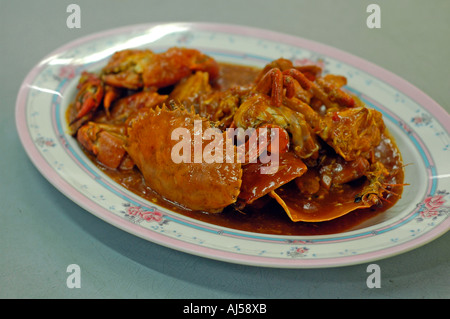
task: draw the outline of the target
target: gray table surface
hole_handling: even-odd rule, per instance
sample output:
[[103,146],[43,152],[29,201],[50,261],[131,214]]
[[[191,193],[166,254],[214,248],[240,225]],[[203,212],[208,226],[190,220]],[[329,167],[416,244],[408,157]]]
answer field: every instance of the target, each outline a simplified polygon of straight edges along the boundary
[[[419,0],[331,1],[280,0],[276,1],[223,0],[105,1],[66,0],[60,1],[18,1],[0,0],[0,67],[1,73],[0,98],[0,298],[308,298],[450,298],[450,232],[421,247],[400,255],[377,261],[381,271],[381,288],[367,288],[367,264],[325,269],[276,269],[232,264],[190,255],[148,242],[111,226],[85,211],[64,196],[41,175],[28,158],[19,140],[14,121],[15,102],[19,88],[28,71],[48,53],[72,40],[95,32],[138,23],[183,21],[228,23],[263,28],[311,39],[344,50],[374,63],[398,75],[418,87],[450,112],[450,40],[450,0],[423,1]],[[381,29],[368,29],[366,6],[375,2],[381,7]],[[81,7],[81,28],[69,29],[66,25],[67,7],[72,2]],[[68,289],[66,267],[76,263],[81,267],[82,288]]]

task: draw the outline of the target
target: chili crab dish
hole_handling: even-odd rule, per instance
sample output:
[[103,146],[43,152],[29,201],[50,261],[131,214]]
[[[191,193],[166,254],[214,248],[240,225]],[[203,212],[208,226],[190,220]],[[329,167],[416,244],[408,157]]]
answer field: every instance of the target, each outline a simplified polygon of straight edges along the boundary
[[316,65],[294,65],[289,59],[279,58],[261,68],[223,63],[195,49],[173,47],[159,54],[148,49],[130,49],[116,52],[99,72],[83,72],[78,83],[76,97],[67,109],[67,121],[70,132],[91,160],[115,181],[137,194],[157,204],[197,219],[233,228],[271,234],[320,234],[342,231],[393,206],[403,192],[403,164],[400,152],[386,126],[381,113],[368,107],[356,96],[344,89],[348,81],[344,76],[329,74]]

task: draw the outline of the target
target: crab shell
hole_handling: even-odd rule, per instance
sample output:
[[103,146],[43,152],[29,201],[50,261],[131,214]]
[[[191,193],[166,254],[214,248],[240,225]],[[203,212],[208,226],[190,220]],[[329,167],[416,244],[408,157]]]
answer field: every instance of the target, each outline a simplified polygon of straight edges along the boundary
[[283,187],[270,192],[270,196],[274,198],[282,207],[289,217],[294,222],[320,222],[332,220],[347,214],[358,209],[367,208],[371,207],[374,204],[363,201],[359,201],[355,202],[355,198],[360,194],[368,183],[366,183],[359,186],[337,194],[328,197],[324,207],[323,200],[311,200],[306,197],[298,196],[298,191]]
[[[215,161],[211,163],[190,161],[177,163],[172,159],[172,150],[179,141],[172,139],[172,132],[178,128],[187,128],[191,134],[191,141],[194,141],[194,120],[201,120],[203,132],[211,127],[209,121],[180,107],[170,111],[166,106],[158,107],[140,115],[132,122],[128,130],[128,138],[126,150],[143,175],[146,185],[167,199],[193,211],[201,211],[211,213],[221,212],[225,207],[235,202],[240,192],[242,172],[241,163],[235,160],[228,160],[224,151],[222,163]],[[206,141],[202,137],[202,152],[210,141]],[[195,152],[191,152],[193,158]]]

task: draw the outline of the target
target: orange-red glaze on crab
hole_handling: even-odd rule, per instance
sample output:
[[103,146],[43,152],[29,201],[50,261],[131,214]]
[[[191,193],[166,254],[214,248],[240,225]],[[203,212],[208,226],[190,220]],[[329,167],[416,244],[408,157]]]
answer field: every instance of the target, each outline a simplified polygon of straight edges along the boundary
[[[194,151],[191,152],[192,156],[186,163],[177,163],[173,160],[172,151],[178,142],[172,139],[171,132],[176,129],[185,129],[192,133],[192,140],[194,140],[194,121],[201,121],[203,132],[211,127],[207,121],[202,121],[202,117],[182,109],[170,110],[163,105],[162,109],[158,107],[140,115],[134,119],[129,129],[129,135],[126,148],[128,153],[141,172],[148,186],[169,200],[195,211],[202,211],[211,213],[220,212],[226,207],[236,202],[240,190],[242,173],[241,164],[235,158],[227,159],[225,153],[222,162],[207,163],[203,161],[197,163],[194,158]],[[206,144],[203,140],[201,147],[205,148]]]
[[[263,72],[255,68],[218,63],[197,51],[171,49],[155,57],[153,52],[126,51],[116,54],[104,70],[105,86],[123,84],[122,88],[132,89],[146,87],[141,92],[120,98],[120,89],[104,110],[99,110],[83,119],[96,125],[77,123],[79,142],[84,145],[89,157],[114,180],[142,197],[183,214],[210,223],[241,230],[271,234],[310,235],[341,232],[357,225],[394,205],[402,191],[403,176],[401,156],[393,140],[386,131],[378,111],[364,109],[359,100],[340,89],[347,82],[344,77],[330,75],[320,76],[320,68],[312,66],[293,67],[290,61],[281,58],[267,65]],[[274,125],[286,130],[292,137],[292,151],[283,150],[280,156],[281,169],[274,175],[264,176],[255,173],[262,164],[230,165],[226,168],[204,164],[176,166],[170,157],[170,125],[186,125],[199,116],[181,108],[171,109],[159,106],[170,101],[174,97],[182,99],[204,118],[226,126],[240,124],[239,119],[253,125]],[[305,142],[295,136],[303,136],[308,122],[309,130],[336,151],[339,158],[327,157],[328,162],[318,163],[328,146],[319,144],[321,155],[316,151],[304,154],[294,151],[296,146],[304,149]],[[273,102],[266,104],[264,114],[275,116],[278,120],[264,118],[259,115],[239,117],[234,116],[237,109],[256,94],[266,95]],[[122,144],[126,154],[115,152],[121,156],[113,165],[120,169],[113,169],[104,163],[99,163],[98,148],[107,147],[114,151],[117,144]],[[158,93],[154,88],[178,83],[172,93]],[[109,128],[109,125],[131,125],[126,133]],[[370,176],[379,173],[382,178],[382,185],[370,183]],[[318,107],[322,104],[335,111],[319,116]],[[382,164],[379,171],[368,164],[371,157]],[[68,109],[68,123],[76,111]],[[211,79],[222,91],[213,91]],[[172,63],[178,64],[176,68],[163,69]],[[355,122],[354,129],[350,129],[348,120]],[[226,90],[237,85],[245,89]],[[383,185],[391,185],[388,191],[382,190]],[[328,176],[332,181],[332,187],[326,183]],[[327,219],[324,212],[328,212],[331,220],[323,222]],[[183,55],[182,62],[176,60],[179,54]],[[287,106],[291,111],[283,111],[282,105]],[[192,195],[192,184],[197,194]],[[153,74],[154,84],[148,74]],[[149,60],[154,64],[149,69]],[[385,201],[379,206],[381,197]],[[140,67],[145,64],[146,72]],[[254,87],[247,91],[246,86]]]

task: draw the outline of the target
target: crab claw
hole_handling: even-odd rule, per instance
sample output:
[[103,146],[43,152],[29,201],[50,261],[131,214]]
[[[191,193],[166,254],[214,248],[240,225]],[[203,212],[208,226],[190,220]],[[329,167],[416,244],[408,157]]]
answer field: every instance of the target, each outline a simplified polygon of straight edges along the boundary
[[110,111],[109,111],[111,106],[114,101],[118,99],[121,95],[121,91],[119,88],[108,85],[105,85],[104,91],[105,91],[104,95],[103,104],[106,112],[109,116]]
[[77,87],[79,90],[75,100],[75,107],[78,112],[76,115],[75,120],[82,118],[90,112],[96,110],[100,104],[103,98],[104,92],[104,88],[102,82],[99,77],[95,74],[84,71],[80,79],[79,83]]

